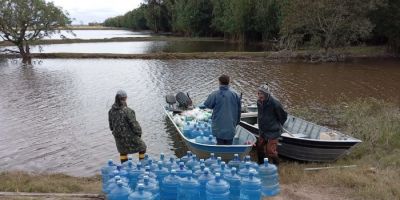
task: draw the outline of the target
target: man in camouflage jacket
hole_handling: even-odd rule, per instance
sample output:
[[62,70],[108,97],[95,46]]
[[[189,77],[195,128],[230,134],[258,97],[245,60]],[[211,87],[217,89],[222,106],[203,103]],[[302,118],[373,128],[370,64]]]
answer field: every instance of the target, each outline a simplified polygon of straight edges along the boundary
[[147,148],[145,143],[141,138],[142,132],[141,128],[138,122],[136,121],[135,112],[127,106],[126,102],[127,96],[126,92],[119,90],[115,98],[115,102],[112,106],[108,113],[109,117],[109,126],[115,139],[116,143],[117,149],[120,154],[121,163],[122,163],[128,160],[127,154],[139,153],[139,159],[143,159]]

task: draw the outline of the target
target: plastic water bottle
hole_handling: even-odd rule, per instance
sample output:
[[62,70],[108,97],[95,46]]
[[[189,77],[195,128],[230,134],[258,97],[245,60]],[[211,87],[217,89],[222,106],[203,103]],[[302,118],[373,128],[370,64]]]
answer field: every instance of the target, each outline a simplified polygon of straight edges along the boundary
[[183,131],[184,136],[189,138],[191,135],[192,129],[191,125],[189,121],[188,121],[184,124]]
[[209,158],[207,160],[206,158],[205,164],[207,167],[211,167],[211,165],[217,162],[217,160],[214,153],[211,153]]
[[138,184],[137,191],[133,192],[130,196],[129,194],[128,200],[153,200],[153,195],[149,192],[144,190],[144,185],[142,184]]
[[149,159],[148,161],[148,165],[146,166],[149,166],[151,171],[153,171],[158,167],[157,164],[154,163],[152,159]]
[[171,174],[164,178],[163,182],[162,183],[163,187],[161,189],[161,193],[160,198],[161,196],[161,200],[175,200],[177,199],[177,195],[180,178],[176,175],[176,171],[175,170],[171,170]]
[[108,160],[107,164],[101,168],[102,182],[102,184],[103,192],[106,186],[106,184],[110,178],[110,176],[112,173],[116,168],[116,167],[112,160],[110,160],[112,159]]
[[246,162],[245,165],[245,167],[239,170],[238,174],[243,178],[247,178],[249,175],[251,170],[255,170],[253,172],[253,175],[257,176],[258,175],[257,171],[253,168],[250,167],[251,163],[250,162]]
[[278,174],[277,167],[273,164],[268,163],[268,158],[264,158],[264,164],[260,165],[259,170],[259,177],[261,178],[262,186],[262,196],[268,197],[277,195],[280,191],[279,182],[279,178]]
[[142,164],[142,166],[147,166],[148,164],[148,160],[150,159],[148,154],[145,154],[144,159],[140,161]]
[[221,157],[217,157],[217,162],[211,165],[211,169],[214,173],[215,171],[215,170],[219,169],[221,165],[222,160]]
[[237,175],[237,169],[234,167],[233,167],[230,172],[230,174],[226,174],[224,177],[224,178],[230,185],[230,195],[229,199],[232,200],[238,200],[240,196],[241,181],[241,177]]
[[144,175],[145,177],[146,175],[155,180],[156,178],[156,177],[155,173],[150,171],[150,167],[148,166],[145,167],[145,172],[140,174],[139,177],[139,179],[143,179]]
[[121,165],[124,170],[127,166],[129,161],[132,162],[133,162],[133,161],[132,157],[128,157],[128,160],[122,163]]
[[214,173],[220,173],[221,177],[224,177],[226,173],[227,174],[228,174],[230,173],[226,167],[226,163],[223,161],[222,160],[220,167],[221,168],[216,168],[214,171]]
[[207,136],[212,135],[212,131],[211,128],[207,122],[204,126],[203,132],[204,136],[209,137]]
[[230,168],[235,167],[237,169],[239,169],[241,162],[240,158],[238,154],[234,154],[234,156],[232,160],[228,162],[228,165]]
[[196,166],[199,165],[199,160],[198,162],[197,157],[196,155],[192,155],[191,160],[189,160],[186,164],[187,168],[190,170],[195,170]]
[[192,171],[196,171],[200,169],[201,164],[205,165],[205,163],[204,159],[200,159],[198,163],[193,167]]
[[144,188],[144,191],[147,191],[151,193],[153,197],[154,200],[158,200],[160,199],[159,188],[158,183],[155,181],[151,181],[149,177],[148,176],[144,176],[143,179],[143,181],[140,181],[139,184],[143,184]]
[[215,179],[208,182],[206,186],[206,199],[209,200],[225,200],[229,198],[230,192],[229,188],[230,188],[229,184],[227,181],[223,180],[220,174],[218,173],[216,173]]
[[187,151],[186,155],[181,158],[180,161],[180,162],[184,162],[185,163],[191,159],[192,153],[191,151]]
[[184,178],[191,174],[191,172],[187,170],[183,162],[180,162],[179,167],[176,171],[176,173],[180,178]]
[[259,166],[256,162],[251,161],[251,159],[249,155],[246,155],[243,161],[239,167],[242,168],[244,168],[247,161],[248,162],[250,163],[250,167],[255,169],[258,170]]
[[196,179],[192,178],[192,175],[189,175],[185,178],[181,179],[178,189],[178,200],[200,200],[200,184]]
[[127,178],[128,176],[128,172],[124,169],[123,169],[121,165],[117,165],[117,169],[119,172],[120,177],[121,175],[121,179],[123,176],[123,178]]
[[124,184],[122,183],[124,182],[120,181],[121,180],[117,181],[115,186],[110,192],[107,196],[107,199],[110,200],[124,200],[128,199],[129,196],[131,192],[129,188]]
[[197,128],[193,130],[191,134],[190,139],[193,139],[201,135],[202,132],[198,126]]
[[106,194],[111,192],[113,189],[117,187],[117,182],[121,182],[124,186],[129,187],[127,182],[123,181],[119,175],[116,176],[108,181],[108,184],[105,190],[105,192]]
[[204,163],[202,164],[200,164],[200,169],[196,170],[194,174],[195,177],[197,178],[204,173],[204,169],[206,168]]
[[170,171],[173,169],[176,169],[180,167],[176,164],[175,159],[176,158],[170,157],[169,162],[169,163],[164,166]]
[[206,199],[206,185],[207,183],[215,178],[210,172],[208,168],[205,168],[203,174],[199,176],[198,180],[200,184],[200,199]]
[[240,199],[243,200],[259,200],[261,197],[261,183],[260,179],[256,178],[254,173],[255,171],[256,170],[251,170],[249,174],[249,177],[247,178],[242,179],[242,181],[240,193]]
[[157,178],[156,178],[159,184],[160,189],[162,186],[162,181],[164,178],[165,177],[169,174],[169,172],[167,168],[163,167],[162,161],[158,161],[158,168],[153,172],[155,173]]
[[216,138],[214,136],[210,135],[208,137],[207,144],[212,145],[216,145],[217,143]]
[[142,164],[139,162],[138,164],[137,162],[136,168],[132,169],[133,170],[128,171],[129,186],[133,191],[136,188],[138,179],[139,179],[139,176],[145,172],[144,168],[142,168]]
[[195,139],[195,142],[198,143],[203,144],[207,144],[208,140],[208,138],[204,137],[204,135],[202,132],[199,137],[198,135]]

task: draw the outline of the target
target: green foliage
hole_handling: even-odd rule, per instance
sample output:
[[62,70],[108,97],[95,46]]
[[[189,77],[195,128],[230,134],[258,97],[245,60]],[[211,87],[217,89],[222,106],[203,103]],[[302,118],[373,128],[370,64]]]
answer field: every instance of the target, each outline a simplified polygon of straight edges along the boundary
[[136,30],[143,30],[148,28],[147,26],[147,22],[145,17],[146,7],[145,5],[142,5],[138,8],[128,12],[122,16],[112,17],[114,18],[109,18],[104,21],[104,25],[110,27],[122,27],[131,29]]
[[369,20],[367,16],[370,10],[373,8],[374,2],[370,1],[356,0],[349,1],[337,0],[322,0],[318,1],[310,0],[289,0],[284,6],[283,10],[284,16],[281,28],[281,33],[286,42],[288,48],[295,48],[304,42],[310,42],[313,46],[318,46],[325,49],[326,51],[332,48],[347,46],[354,42],[367,37],[373,28],[373,24]]
[[371,17],[372,20],[376,26],[374,30],[374,34],[379,37],[385,37],[388,41],[387,43],[390,51],[394,53],[400,53],[400,1],[396,0],[387,0],[378,7],[378,9],[372,12]]
[[0,0],[0,36],[3,40],[10,41],[18,47],[20,53],[23,57],[23,63],[30,63],[30,50],[29,45],[32,41],[44,38],[58,32],[60,27],[64,27],[71,22],[67,14],[61,8],[57,7],[51,2],[46,2],[43,0]]

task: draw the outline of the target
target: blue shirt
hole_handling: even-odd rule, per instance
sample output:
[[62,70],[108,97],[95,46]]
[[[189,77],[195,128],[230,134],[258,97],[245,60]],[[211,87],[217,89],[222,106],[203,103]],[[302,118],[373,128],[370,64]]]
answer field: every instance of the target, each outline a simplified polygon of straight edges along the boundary
[[227,85],[220,85],[219,90],[212,92],[204,103],[205,108],[213,109],[212,118],[212,130],[214,136],[220,139],[230,140],[234,138],[235,133],[237,124],[240,122],[241,106],[241,100],[238,94]]

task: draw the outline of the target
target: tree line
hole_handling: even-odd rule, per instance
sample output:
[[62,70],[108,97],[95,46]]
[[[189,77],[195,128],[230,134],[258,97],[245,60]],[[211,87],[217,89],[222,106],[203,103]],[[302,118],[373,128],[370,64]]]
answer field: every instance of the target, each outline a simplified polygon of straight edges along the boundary
[[146,0],[141,6],[123,15],[106,19],[103,25],[113,27],[122,27],[137,30],[151,30],[156,33],[163,32],[171,32],[176,35],[195,37],[224,37],[225,39],[242,42],[259,42],[274,43],[283,48],[294,49],[307,46],[322,48],[326,50],[334,48],[364,43],[376,45],[386,44],[391,52],[400,52],[400,0],[394,0]]

